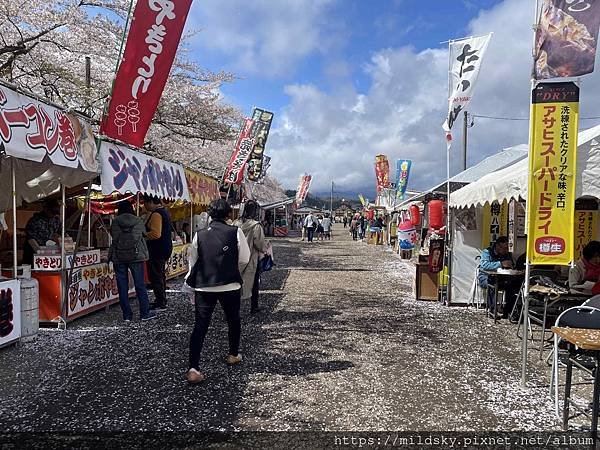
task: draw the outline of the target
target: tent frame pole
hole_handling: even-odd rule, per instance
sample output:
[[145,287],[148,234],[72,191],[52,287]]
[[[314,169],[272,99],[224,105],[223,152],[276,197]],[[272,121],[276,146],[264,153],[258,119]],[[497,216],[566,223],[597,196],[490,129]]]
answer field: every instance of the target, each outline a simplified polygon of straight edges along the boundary
[[16,280],[17,276],[18,260],[17,228],[17,211],[16,188],[15,158],[11,158],[11,167],[12,189],[12,198],[13,218],[12,222],[13,240],[13,276]]

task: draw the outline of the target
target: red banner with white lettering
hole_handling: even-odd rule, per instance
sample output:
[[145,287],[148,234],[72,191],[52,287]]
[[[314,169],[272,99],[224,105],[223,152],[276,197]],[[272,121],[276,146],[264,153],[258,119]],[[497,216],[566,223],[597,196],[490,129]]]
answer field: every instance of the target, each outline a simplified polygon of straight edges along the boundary
[[252,119],[246,118],[243,122],[236,144],[234,151],[230,159],[224,178],[224,183],[234,184],[238,185],[242,183],[246,165],[254,146],[254,141],[259,127],[255,127],[256,122]]
[[101,134],[137,147],[143,147],[145,137],[158,105],[173,63],[192,0],[138,0],[135,9],[123,57],[116,76],[107,115],[104,116],[101,126]]

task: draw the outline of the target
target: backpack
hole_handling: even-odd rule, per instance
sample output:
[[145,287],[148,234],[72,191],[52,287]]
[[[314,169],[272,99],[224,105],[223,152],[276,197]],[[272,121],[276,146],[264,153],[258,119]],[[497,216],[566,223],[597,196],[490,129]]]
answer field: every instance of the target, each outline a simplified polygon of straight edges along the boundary
[[118,262],[125,263],[134,262],[139,258],[140,250],[139,240],[134,236],[133,231],[134,225],[129,227],[121,227],[121,232],[114,244],[114,254]]

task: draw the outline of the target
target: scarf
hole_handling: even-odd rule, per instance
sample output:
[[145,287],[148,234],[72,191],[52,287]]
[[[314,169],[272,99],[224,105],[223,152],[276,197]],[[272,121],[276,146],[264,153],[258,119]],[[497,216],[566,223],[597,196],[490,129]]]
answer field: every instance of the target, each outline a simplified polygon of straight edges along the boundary
[[584,258],[582,258],[582,261],[584,265],[585,269],[585,280],[592,281],[596,281],[594,282],[600,281],[600,265],[596,265],[592,264]]

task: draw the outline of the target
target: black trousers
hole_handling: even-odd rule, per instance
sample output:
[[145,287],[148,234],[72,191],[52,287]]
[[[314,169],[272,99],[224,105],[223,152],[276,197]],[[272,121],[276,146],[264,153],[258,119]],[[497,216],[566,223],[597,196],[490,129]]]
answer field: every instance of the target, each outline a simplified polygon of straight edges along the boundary
[[251,312],[255,312],[259,309],[258,300],[259,294],[260,276],[261,260],[259,259],[254,279],[254,282],[252,290],[251,301]]
[[216,293],[195,291],[195,324],[190,339],[189,368],[193,368],[199,370],[199,361],[205,339],[217,301],[220,303],[225,315],[228,325],[229,351],[230,355],[237,356],[239,351],[241,329],[240,312],[240,306],[241,290],[236,291],[214,292]]
[[166,307],[167,303],[166,294],[166,273],[165,268],[166,264],[166,260],[156,259],[152,258],[147,261],[148,277],[154,294],[156,307]]

